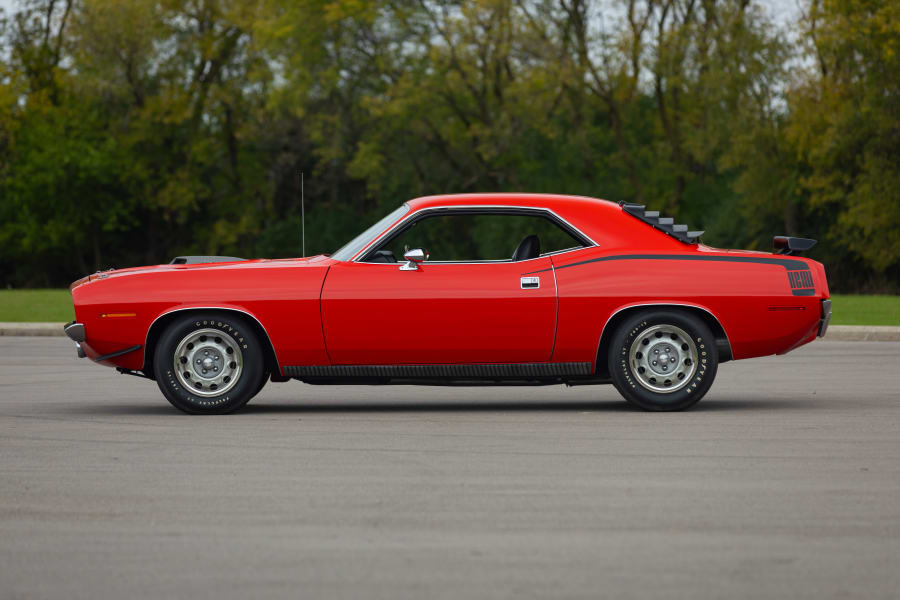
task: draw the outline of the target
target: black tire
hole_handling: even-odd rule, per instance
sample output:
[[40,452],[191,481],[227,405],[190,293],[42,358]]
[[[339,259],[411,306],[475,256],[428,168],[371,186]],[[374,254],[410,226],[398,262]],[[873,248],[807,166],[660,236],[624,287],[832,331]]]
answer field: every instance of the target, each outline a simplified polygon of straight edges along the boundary
[[[700,319],[686,312],[674,310],[646,310],[628,318],[615,332],[611,341],[608,362],[609,373],[616,388],[627,401],[647,411],[679,411],[693,406],[705,395],[712,385],[717,371],[718,357],[715,339],[709,327]],[[671,371],[661,373],[662,366],[649,366],[650,359],[664,356],[672,362],[662,361]],[[691,339],[681,339],[683,333]],[[669,385],[675,391],[666,391]],[[661,346],[663,354],[658,354]]]
[[250,398],[251,399],[255,398],[262,390],[265,386],[269,379],[270,373],[265,370],[261,378],[257,388],[253,393]]
[[[173,406],[189,414],[225,414],[236,410],[245,405],[261,388],[265,381],[264,351],[261,341],[246,320],[236,315],[209,313],[193,313],[177,317],[163,332],[155,348],[153,368],[156,380],[162,393]],[[233,352],[240,352],[241,364],[239,373],[226,389],[217,395],[213,389],[206,389],[206,395],[198,394],[182,382],[187,378],[175,373],[176,351],[180,343],[189,336],[202,330],[215,330],[221,332],[222,336],[215,336],[223,345],[238,348]],[[231,358],[223,354],[225,360]]]

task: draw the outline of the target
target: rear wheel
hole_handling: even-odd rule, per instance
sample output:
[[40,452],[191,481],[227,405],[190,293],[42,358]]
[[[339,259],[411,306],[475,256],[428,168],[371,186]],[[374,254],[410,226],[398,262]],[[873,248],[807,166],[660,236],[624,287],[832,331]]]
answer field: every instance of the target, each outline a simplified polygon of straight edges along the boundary
[[608,359],[609,372],[616,388],[630,402],[646,410],[657,411],[674,411],[686,409],[695,404],[704,396],[711,386],[717,371],[718,358],[715,340],[711,330],[699,319],[685,312],[657,310],[641,312],[625,321],[614,334]]
[[252,328],[238,316],[195,313],[176,318],[164,331],[157,344],[154,355],[154,371],[158,385],[169,402],[184,412],[195,414],[219,414],[231,412],[246,404],[262,387],[265,375],[262,345]]

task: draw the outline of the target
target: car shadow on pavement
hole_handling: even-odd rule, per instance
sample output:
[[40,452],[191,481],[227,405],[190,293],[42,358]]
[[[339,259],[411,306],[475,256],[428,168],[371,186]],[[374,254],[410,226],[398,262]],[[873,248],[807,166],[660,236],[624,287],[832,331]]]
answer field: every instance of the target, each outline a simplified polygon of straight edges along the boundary
[[[405,413],[426,412],[430,413],[495,412],[597,412],[621,413],[626,412],[640,413],[645,412],[623,401],[531,402],[512,401],[508,402],[474,402],[470,400],[451,401],[443,400],[432,402],[386,402],[381,400],[369,402],[302,403],[272,402],[251,403],[232,414],[236,416],[245,415],[313,413]],[[694,413],[744,411],[792,410],[811,410],[823,407],[819,403],[805,399],[761,399],[705,400],[685,412]],[[182,415],[180,411],[165,403],[153,404],[97,404],[65,407],[65,413],[85,416]]]
[[809,410],[820,408],[821,404],[817,405],[815,401],[807,399],[774,399],[758,398],[756,399],[712,400],[702,400],[696,405],[688,410],[688,412],[751,411],[778,410]]
[[353,402],[302,404],[284,404],[250,403],[239,412],[246,413],[317,412],[323,413],[334,412],[378,412],[382,413],[399,412],[496,412],[545,411],[549,412],[592,411],[614,411],[618,412],[638,410],[624,402],[515,402],[474,402],[470,400],[451,402],[444,399],[434,402]]
[[[639,410],[623,402],[512,402],[507,403],[462,401],[458,402],[408,403],[391,403],[380,401],[374,401],[370,403],[361,402],[309,403],[252,403],[231,414],[238,416],[243,414],[338,413],[465,412],[488,412],[545,411],[550,412],[583,411],[612,411],[623,412]],[[87,416],[172,415],[180,416],[185,414],[165,402],[158,405],[138,404],[97,404],[67,407],[63,410],[67,413]]]
[[[536,411],[559,412],[573,411],[612,412],[647,412],[624,401],[542,402],[473,402],[469,400],[457,402],[449,402],[443,400],[439,402],[419,403],[358,402],[326,404],[322,403],[310,404],[287,404],[251,403],[241,409],[239,413],[323,412],[429,412]],[[815,408],[815,403],[804,400],[764,399],[752,399],[750,400],[716,400],[702,401],[685,412],[755,411],[793,409],[806,410]]]

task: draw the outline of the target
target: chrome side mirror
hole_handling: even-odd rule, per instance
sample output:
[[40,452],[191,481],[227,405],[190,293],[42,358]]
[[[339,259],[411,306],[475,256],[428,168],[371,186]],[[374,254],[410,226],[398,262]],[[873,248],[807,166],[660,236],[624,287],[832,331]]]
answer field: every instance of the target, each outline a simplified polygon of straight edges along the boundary
[[407,262],[400,266],[400,270],[408,271],[417,270],[419,269],[418,264],[427,260],[429,256],[428,252],[423,249],[418,248],[407,251],[404,255],[404,257]]

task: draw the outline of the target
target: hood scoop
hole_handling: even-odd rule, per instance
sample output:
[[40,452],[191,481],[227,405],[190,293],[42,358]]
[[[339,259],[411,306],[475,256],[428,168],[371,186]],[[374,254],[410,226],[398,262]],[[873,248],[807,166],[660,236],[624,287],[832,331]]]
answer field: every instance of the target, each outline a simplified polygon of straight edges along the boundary
[[644,205],[620,202],[620,205],[625,212],[684,243],[691,244],[699,243],[700,238],[705,231],[690,231],[687,225],[683,224],[675,224],[673,218],[669,217],[661,217],[659,211],[648,211]]
[[227,262],[232,262],[245,261],[248,259],[226,256],[176,256],[169,264],[177,265],[178,264],[203,264]]

